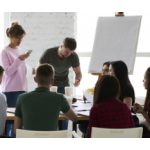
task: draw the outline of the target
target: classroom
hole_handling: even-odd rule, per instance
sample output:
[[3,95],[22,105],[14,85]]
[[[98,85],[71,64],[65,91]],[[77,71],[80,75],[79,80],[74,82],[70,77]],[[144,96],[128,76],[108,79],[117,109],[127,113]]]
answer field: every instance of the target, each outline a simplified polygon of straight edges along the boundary
[[[0,113],[6,113],[1,115],[0,118],[4,119],[4,124],[0,126],[3,130],[0,129],[0,137],[13,138],[36,138],[36,136],[40,138],[88,138],[149,138],[150,136],[150,105],[150,94],[149,96],[150,76],[149,59],[150,55],[149,50],[150,45],[148,40],[150,33],[146,27],[150,25],[149,21],[150,15],[146,13],[111,12],[31,12],[0,12],[0,24],[4,24],[0,29],[0,40],[3,41],[0,47],[0,79],[1,85],[0,92],[0,100],[5,100],[6,103],[0,101]],[[99,17],[106,19],[110,18],[116,19],[121,18],[124,22],[124,18],[133,18],[133,22],[138,19],[133,26],[134,32],[129,32],[130,35],[134,34],[133,38],[133,42],[129,44],[133,52],[133,58],[131,64],[127,64],[129,59],[122,59],[118,56],[111,59],[111,54],[107,53],[110,59],[97,55],[99,59],[94,58],[95,48],[97,38],[98,28],[105,20],[97,24]],[[95,71],[91,71],[91,63],[101,66]],[[100,119],[107,115],[105,122],[101,123]],[[48,96],[54,102],[47,102]],[[113,118],[108,110],[112,109]],[[88,25],[88,30],[84,27]],[[43,121],[46,124],[43,127]],[[135,45],[131,46],[135,41]],[[52,106],[56,104],[56,108]],[[51,119],[55,122],[51,123]],[[122,37],[126,34],[121,34]],[[113,122],[116,118],[116,123]],[[91,23],[88,24],[89,19]],[[124,132],[124,134],[117,134]],[[119,112],[117,115],[117,109]]]

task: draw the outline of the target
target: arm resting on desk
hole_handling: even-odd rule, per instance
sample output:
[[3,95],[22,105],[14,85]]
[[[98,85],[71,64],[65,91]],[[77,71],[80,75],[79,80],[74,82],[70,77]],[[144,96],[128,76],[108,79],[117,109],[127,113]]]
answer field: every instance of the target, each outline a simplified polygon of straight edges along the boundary
[[77,116],[76,115],[72,109],[71,107],[68,112],[64,113],[64,115],[69,119],[74,122],[77,122]]
[[16,135],[16,129],[22,129],[23,123],[22,122],[22,118],[20,118],[16,116],[15,115],[14,126],[14,132]]

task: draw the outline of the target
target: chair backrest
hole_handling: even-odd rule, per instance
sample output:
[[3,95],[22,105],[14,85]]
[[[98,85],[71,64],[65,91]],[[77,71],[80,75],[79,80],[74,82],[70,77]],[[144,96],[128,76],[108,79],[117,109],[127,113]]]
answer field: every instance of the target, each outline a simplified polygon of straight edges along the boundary
[[82,138],[74,131],[72,131],[72,134],[74,138]]
[[16,132],[16,138],[67,138],[68,131],[67,130],[61,131],[33,131],[27,130],[17,129]]
[[142,138],[142,136],[143,128],[141,127],[137,128],[133,128],[119,129],[114,129],[104,128],[100,128],[92,127],[91,138]]

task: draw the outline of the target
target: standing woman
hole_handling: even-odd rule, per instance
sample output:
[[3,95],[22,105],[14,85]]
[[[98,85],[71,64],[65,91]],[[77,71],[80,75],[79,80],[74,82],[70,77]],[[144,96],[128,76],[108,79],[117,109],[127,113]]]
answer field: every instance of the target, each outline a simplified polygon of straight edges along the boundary
[[[139,104],[135,103],[134,106],[133,110],[134,110],[135,113],[141,113],[145,119],[145,121],[140,123],[140,124],[143,128],[143,137],[145,137],[150,138],[150,66],[146,71],[144,77],[143,84],[144,86],[147,91],[146,97],[145,101],[144,108]],[[137,127],[139,127],[138,125]]]
[[[1,86],[2,88],[2,92],[6,95],[7,99],[7,103],[8,107],[16,107],[16,105],[17,99],[19,95],[26,92],[27,90],[27,82],[26,75],[27,71],[25,63],[25,59],[29,57],[29,54],[25,54],[24,50],[18,46],[21,44],[22,40],[25,35],[26,34],[24,29],[22,27],[18,22],[12,22],[11,27],[6,30],[6,34],[10,41],[9,45],[5,47],[4,48],[1,53],[0,56],[0,64],[4,69],[5,70],[4,75]],[[13,136],[13,134],[11,131],[11,136]]]

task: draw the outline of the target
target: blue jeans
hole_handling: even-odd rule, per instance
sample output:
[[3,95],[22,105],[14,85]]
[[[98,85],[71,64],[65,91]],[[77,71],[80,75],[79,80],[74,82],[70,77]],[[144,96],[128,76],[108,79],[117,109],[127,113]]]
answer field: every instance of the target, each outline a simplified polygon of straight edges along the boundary
[[[16,92],[3,92],[3,95],[4,93],[7,99],[7,107],[16,107],[17,100],[19,95],[25,93],[25,91],[20,91]],[[8,124],[7,127],[8,131],[7,132],[7,136],[10,136],[15,137],[14,130],[14,124]]]
[[[62,129],[64,130],[68,130],[68,120],[63,120],[62,123],[62,127],[63,125]],[[60,93],[65,94],[65,87],[58,87],[57,93]]]

